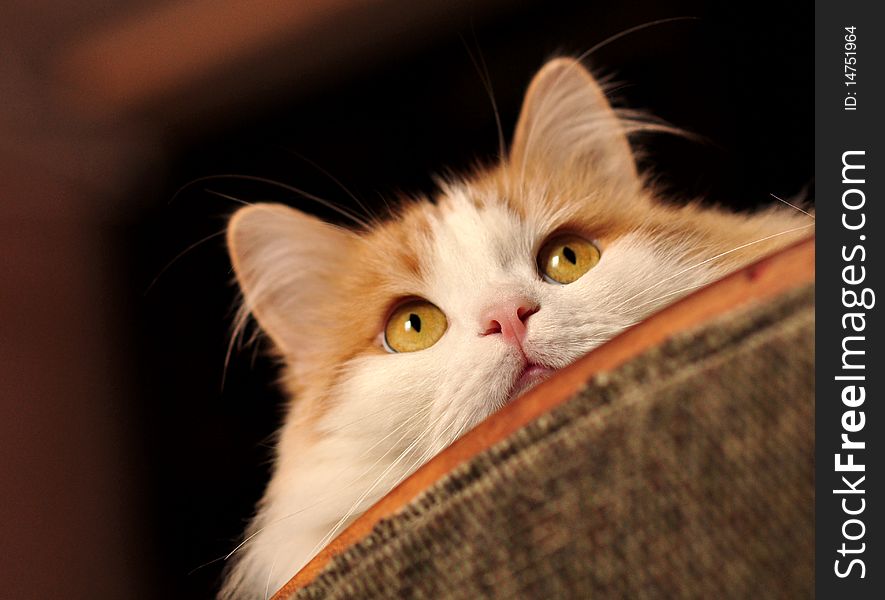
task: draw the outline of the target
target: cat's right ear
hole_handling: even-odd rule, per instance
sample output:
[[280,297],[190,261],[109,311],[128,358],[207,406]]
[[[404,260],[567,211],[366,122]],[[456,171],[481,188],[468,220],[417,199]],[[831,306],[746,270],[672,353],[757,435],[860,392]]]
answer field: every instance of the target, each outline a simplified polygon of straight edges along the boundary
[[622,188],[637,187],[641,185],[634,158],[624,125],[610,105],[602,88],[591,74],[579,61],[569,58],[557,58],[546,63],[534,77],[526,93],[514,136],[510,154],[510,163],[521,172],[536,170],[546,175],[564,173],[573,177],[575,173],[591,173],[598,179],[616,184]]
[[322,319],[322,308],[334,293],[335,279],[343,269],[352,268],[352,249],[358,239],[355,234],[283,205],[273,204],[256,204],[238,210],[231,218],[227,232],[227,243],[233,267],[247,308],[283,354],[297,363],[309,356],[317,325]]

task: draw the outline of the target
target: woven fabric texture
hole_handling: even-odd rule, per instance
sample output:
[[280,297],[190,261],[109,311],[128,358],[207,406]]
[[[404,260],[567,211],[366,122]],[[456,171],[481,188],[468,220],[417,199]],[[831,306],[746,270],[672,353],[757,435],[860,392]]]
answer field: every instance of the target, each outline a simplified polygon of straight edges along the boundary
[[394,516],[379,523],[369,536],[334,559],[311,585],[296,592],[296,599],[381,598],[805,598],[813,596],[814,313],[812,286],[756,308],[721,319],[699,330],[680,335],[612,372],[596,376],[576,397],[455,470]]

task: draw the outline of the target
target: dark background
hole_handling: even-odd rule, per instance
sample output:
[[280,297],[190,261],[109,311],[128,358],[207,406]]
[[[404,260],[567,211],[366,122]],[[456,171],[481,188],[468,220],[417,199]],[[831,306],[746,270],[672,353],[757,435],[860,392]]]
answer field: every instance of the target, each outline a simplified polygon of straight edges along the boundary
[[[461,3],[453,14],[392,32],[383,28],[384,14],[360,17],[357,30],[367,41],[346,54],[336,53],[300,78],[278,66],[251,80],[236,69],[176,95],[167,95],[127,112],[127,141],[150,129],[151,150],[126,163],[131,176],[102,193],[125,201],[111,213],[90,221],[89,235],[102,259],[100,298],[85,303],[86,314],[102,314],[111,322],[95,351],[74,343],[69,352],[104,356],[95,370],[105,387],[90,398],[100,406],[103,448],[113,450],[114,465],[90,468],[105,482],[89,490],[114,489],[109,504],[126,510],[95,515],[87,539],[106,553],[117,547],[124,566],[105,575],[122,579],[116,589],[136,589],[145,597],[210,597],[224,563],[212,561],[232,550],[268,477],[273,434],[282,414],[281,398],[274,388],[275,370],[260,343],[233,347],[227,360],[236,294],[221,232],[236,203],[222,195],[249,202],[278,200],[334,220],[333,214],[279,185],[231,176],[257,177],[302,189],[346,207],[355,204],[333,177],[375,211],[401,193],[432,192],[434,173],[464,170],[497,152],[497,133],[492,106],[475,62],[484,62],[507,139],[511,134],[527,82],[546,59],[561,53],[577,55],[627,28],[659,19],[693,17],[646,28],[611,42],[584,61],[598,74],[613,76],[621,105],[645,110],[705,139],[701,142],[660,135],[639,140],[660,183],[678,200],[699,196],[742,210],[810,192],[813,182],[813,15],[811,3],[779,2],[509,2]],[[324,31],[330,48],[354,35],[354,23],[344,23]],[[95,597],[98,575],[67,587],[69,597]],[[93,418],[56,423],[57,432],[76,427],[82,439],[92,439]],[[48,393],[34,402],[53,403],[65,403],[64,394]],[[80,480],[48,487],[57,491],[90,484]],[[266,52],[286,55],[299,52],[296,44]],[[56,538],[58,562],[65,556],[66,538]],[[109,545],[93,529],[111,528]],[[69,510],[63,501],[54,501],[46,511]],[[70,460],[83,467],[74,444]],[[33,439],[21,445],[33,451]]]

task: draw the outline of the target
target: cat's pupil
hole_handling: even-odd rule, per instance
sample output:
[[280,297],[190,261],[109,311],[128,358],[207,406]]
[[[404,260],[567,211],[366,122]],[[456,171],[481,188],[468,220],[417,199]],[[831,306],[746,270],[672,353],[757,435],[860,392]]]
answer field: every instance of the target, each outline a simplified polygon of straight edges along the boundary
[[412,329],[418,333],[420,333],[421,329],[421,320],[419,316],[413,313],[411,313],[409,317],[409,321],[410,329]]
[[576,253],[570,247],[566,246],[563,249],[563,254],[566,259],[574,265],[576,265],[577,261]]

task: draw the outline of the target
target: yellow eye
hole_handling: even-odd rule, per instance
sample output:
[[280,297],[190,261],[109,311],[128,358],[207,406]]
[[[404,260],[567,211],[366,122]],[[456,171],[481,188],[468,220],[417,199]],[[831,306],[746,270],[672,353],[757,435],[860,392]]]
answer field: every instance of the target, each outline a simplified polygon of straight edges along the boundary
[[386,347],[392,352],[411,352],[425,349],[436,343],[442,336],[447,328],[447,320],[443,312],[437,307],[426,300],[416,299],[402,304],[396,308],[390,316],[385,327],[384,339]]
[[568,284],[577,280],[599,262],[601,254],[598,248],[591,242],[578,236],[570,234],[557,235],[545,243],[539,252],[538,259],[539,268],[544,278],[552,282],[563,284]]

